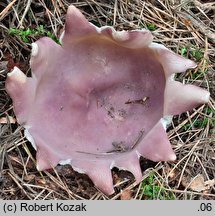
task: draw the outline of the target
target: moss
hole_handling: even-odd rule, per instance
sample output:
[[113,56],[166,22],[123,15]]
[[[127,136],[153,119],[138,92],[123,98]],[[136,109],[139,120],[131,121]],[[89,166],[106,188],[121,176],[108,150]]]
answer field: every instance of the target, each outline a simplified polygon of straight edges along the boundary
[[159,186],[155,180],[155,174],[152,172],[147,178],[142,181],[141,185],[140,196],[147,200],[152,200],[156,199],[163,200],[174,200],[175,198],[173,193],[165,190],[163,187]]
[[15,35],[19,37],[24,43],[28,43],[30,42],[30,38],[34,36],[45,36],[49,37],[57,43],[60,44],[59,41],[51,32],[44,29],[43,25],[39,25],[34,29],[26,28],[28,29],[22,29],[10,28],[8,31],[9,34],[11,35]]

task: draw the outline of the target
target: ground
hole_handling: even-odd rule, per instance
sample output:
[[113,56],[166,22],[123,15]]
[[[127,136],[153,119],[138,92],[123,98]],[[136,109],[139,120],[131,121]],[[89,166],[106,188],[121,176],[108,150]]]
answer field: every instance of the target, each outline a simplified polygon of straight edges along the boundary
[[[214,1],[186,0],[153,0],[149,1],[135,0],[73,0],[9,0],[1,0],[0,6],[0,112],[0,199],[127,199],[215,199],[215,99],[215,66],[214,49],[215,39],[214,22],[215,5]],[[167,132],[173,148],[177,156],[177,160],[171,163],[163,162],[155,163],[141,158],[140,162],[143,173],[143,179],[140,184],[136,184],[131,173],[114,168],[112,172],[116,193],[108,197],[96,189],[91,181],[86,175],[77,173],[69,166],[58,166],[53,169],[42,172],[38,172],[35,165],[35,157],[36,153],[24,136],[23,129],[16,121],[11,100],[5,90],[5,82],[7,74],[14,66],[18,66],[22,71],[29,75],[31,73],[29,63],[31,43],[43,36],[48,36],[57,41],[65,20],[66,10],[71,3],[80,9],[89,21],[98,26],[110,25],[119,30],[127,30],[147,28],[151,31],[154,37],[154,41],[163,44],[175,52],[193,60],[198,64],[197,68],[189,70],[185,73],[177,75],[176,79],[184,83],[191,83],[206,89],[211,93],[209,103],[196,108],[191,111],[175,116]]]

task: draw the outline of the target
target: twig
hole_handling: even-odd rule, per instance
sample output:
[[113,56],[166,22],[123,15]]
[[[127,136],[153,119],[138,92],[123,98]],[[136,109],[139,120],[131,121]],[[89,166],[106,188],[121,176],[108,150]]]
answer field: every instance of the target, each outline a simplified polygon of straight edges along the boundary
[[0,21],[3,19],[6,14],[17,0],[13,0],[12,2],[8,4],[6,8],[0,13]]
[[27,4],[25,8],[25,10],[20,21],[18,26],[17,27],[17,28],[21,27],[24,19],[29,9],[32,2],[32,0],[28,0]]

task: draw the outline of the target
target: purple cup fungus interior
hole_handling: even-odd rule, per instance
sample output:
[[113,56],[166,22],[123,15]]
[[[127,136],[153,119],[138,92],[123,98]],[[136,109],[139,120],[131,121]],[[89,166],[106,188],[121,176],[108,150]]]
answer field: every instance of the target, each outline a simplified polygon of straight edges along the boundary
[[185,85],[173,79],[174,73],[183,72],[190,68],[196,67],[195,63],[176,54],[159,44],[152,42],[152,34],[146,30],[123,31],[119,32],[108,26],[99,28],[88,22],[77,8],[70,6],[66,17],[65,30],[61,37],[61,45],[57,44],[49,38],[44,37],[32,44],[32,54],[31,61],[32,77],[28,77],[16,67],[8,76],[6,83],[6,89],[13,100],[14,109],[18,122],[25,127],[25,134],[28,139],[37,150],[37,167],[39,171],[54,167],[58,164],[71,164],[76,171],[86,173],[100,190],[107,194],[114,193],[111,168],[116,167],[132,172],[137,182],[141,181],[142,175],[139,163],[139,156],[155,161],[169,161],[177,159],[166,134],[166,127],[172,115],[181,113],[208,101],[210,95],[207,91],[192,85]]

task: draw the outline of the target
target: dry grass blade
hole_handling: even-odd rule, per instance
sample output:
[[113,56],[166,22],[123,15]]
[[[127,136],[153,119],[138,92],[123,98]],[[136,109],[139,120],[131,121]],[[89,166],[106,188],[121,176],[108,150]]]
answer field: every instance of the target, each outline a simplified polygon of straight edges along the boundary
[[13,0],[12,2],[8,4],[6,8],[4,8],[4,9],[0,14],[0,21],[1,21],[11,8],[13,5],[17,0]]

